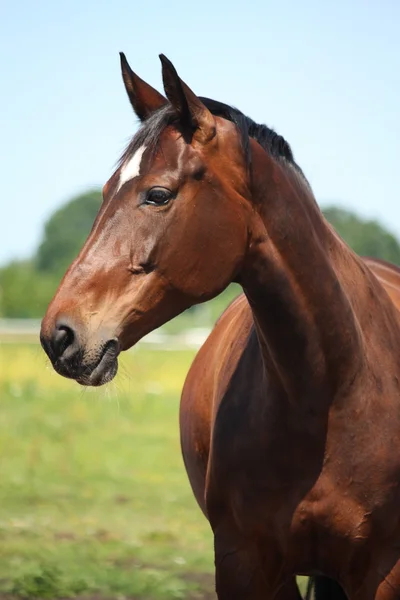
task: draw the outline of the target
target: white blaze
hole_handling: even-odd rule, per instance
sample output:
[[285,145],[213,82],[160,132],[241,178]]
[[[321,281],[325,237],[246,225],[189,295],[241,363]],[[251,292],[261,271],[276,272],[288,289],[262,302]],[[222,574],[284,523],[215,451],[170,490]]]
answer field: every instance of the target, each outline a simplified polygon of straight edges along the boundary
[[120,176],[118,186],[116,192],[118,192],[125,183],[130,180],[136,177],[140,174],[140,169],[142,157],[146,147],[142,145],[135,153],[128,162],[123,165],[120,172]]

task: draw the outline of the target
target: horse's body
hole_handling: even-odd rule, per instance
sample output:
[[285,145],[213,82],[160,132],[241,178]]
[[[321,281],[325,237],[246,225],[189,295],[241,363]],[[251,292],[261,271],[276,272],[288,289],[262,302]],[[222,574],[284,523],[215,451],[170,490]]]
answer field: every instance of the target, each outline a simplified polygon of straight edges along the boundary
[[[182,451],[189,478],[197,501],[206,516],[207,512],[205,501],[206,497],[206,475],[210,457],[211,434],[218,408],[231,381],[246,352],[250,354],[250,363],[260,363],[260,349],[257,343],[252,345],[251,336],[255,334],[254,323],[251,308],[244,294],[240,294],[228,307],[220,317],[210,335],[198,353],[188,374],[182,394],[180,420]],[[396,305],[400,310],[400,269],[388,262],[372,258],[363,258],[365,262]],[[247,381],[254,380],[252,375]]]
[[[224,518],[229,515],[229,542],[233,547],[226,547],[228,579],[236,586],[232,573],[238,572],[246,554],[252,569],[257,562],[262,569],[263,554],[285,555],[287,574],[298,573],[326,572],[327,556],[337,555],[337,565],[329,574],[336,578],[339,573],[352,570],[352,562],[359,559],[348,546],[357,540],[361,551],[365,534],[361,531],[372,526],[368,521],[368,509],[349,496],[346,486],[342,494],[332,492],[333,484],[327,467],[320,469],[320,462],[316,466],[316,474],[310,473],[311,486],[300,502],[289,508],[285,496],[294,476],[285,477],[281,456],[286,455],[291,445],[297,454],[306,440],[292,438],[289,427],[285,428],[286,441],[279,440],[276,448],[265,449],[265,432],[269,430],[272,440],[275,436],[274,428],[278,426],[271,422],[263,407],[268,393],[268,382],[264,378],[260,348],[256,336],[252,312],[245,295],[241,294],[225,311],[196,357],[187,377],[182,396],[180,416],[181,439],[184,461],[195,497],[207,517],[206,497],[210,494],[224,505]],[[400,309],[400,269],[383,261],[365,258],[365,262]],[[330,514],[346,515],[341,524],[341,535],[332,539],[325,526]],[[279,476],[272,481],[281,481],[282,490],[263,490],[264,483],[270,479],[270,468],[279,470]],[[330,443],[346,464],[352,456],[346,448],[345,440]],[[270,511],[270,500],[278,491],[277,505],[282,504],[283,509]],[[344,468],[350,484],[354,479],[351,465],[345,464]],[[299,475],[303,480],[308,469],[299,461]],[[249,407],[254,405],[261,404],[259,413],[249,415]],[[274,547],[273,538],[280,540],[280,547]],[[295,598],[297,593],[292,589],[287,596]],[[245,383],[240,387],[234,384],[237,380]],[[354,419],[349,417],[349,424],[354,425]],[[216,469],[219,476],[211,476]],[[394,509],[394,519],[399,513]],[[317,543],[313,549],[313,537]],[[237,448],[237,440],[242,444]],[[371,560],[365,556],[361,560]]]
[[214,531],[217,594],[220,600],[295,600],[299,598],[295,574],[322,575],[340,582],[350,600],[393,600],[400,597],[400,452],[396,451],[400,433],[400,318],[395,304],[399,297],[397,272],[382,263],[369,263],[377,275],[346,246],[324,219],[288,144],[274,132],[225,105],[197,97],[179,77],[171,63],[162,56],[164,87],[169,101],[134,74],[122,56],[122,72],[128,96],[143,125],[130,144],[115,173],[103,188],[104,201],[84,247],[65,275],[42,323],[41,341],[57,372],[85,385],[101,385],[115,377],[118,353],[134,345],[141,337],[194,304],[216,296],[232,281],[240,283],[247,297],[238,300],[224,313],[194,362],[184,388],[181,412],[182,449],[193,490]]

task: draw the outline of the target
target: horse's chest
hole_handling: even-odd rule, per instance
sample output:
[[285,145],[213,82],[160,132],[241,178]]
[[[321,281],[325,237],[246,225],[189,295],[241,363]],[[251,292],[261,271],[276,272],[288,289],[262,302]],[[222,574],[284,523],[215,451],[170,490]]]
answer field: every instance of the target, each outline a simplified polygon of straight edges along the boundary
[[249,540],[253,540],[261,549],[261,558],[264,550],[268,554],[273,547],[295,571],[306,573],[315,568],[339,570],[343,562],[349,564],[368,551],[371,538],[375,537],[377,524],[373,515],[369,514],[365,507],[350,497],[335,492],[328,481],[319,481],[310,493],[300,500],[297,493],[288,487],[286,498],[277,493],[271,496],[257,492],[237,488],[232,490],[229,509],[238,530]]
[[244,420],[236,425],[240,443],[233,438],[221,448],[217,442],[214,448],[216,452],[212,459],[216,477],[208,481],[215,488],[213,497],[220,497],[240,530],[251,537],[272,540],[281,548],[308,548],[307,556],[314,556],[317,563],[324,560],[320,555],[328,547],[340,555],[349,557],[362,550],[371,538],[392,537],[399,529],[398,506],[400,499],[398,464],[394,459],[389,469],[386,454],[381,457],[374,451],[370,457],[365,444],[363,449],[369,460],[360,462],[355,457],[355,450],[342,439],[342,444],[333,443],[337,451],[328,457],[325,453],[327,439],[293,440],[292,446],[279,445],[279,439],[271,435],[271,446],[265,447],[265,437],[257,436],[257,427],[253,427],[253,436],[245,435],[249,424]]
[[318,540],[318,546],[321,547],[330,540],[345,545],[347,542],[356,543],[360,545],[371,536],[373,525],[373,517],[364,505],[353,498],[348,494],[343,494],[332,485],[328,478],[321,477],[321,479],[304,499],[298,505],[293,513],[289,529],[291,538],[304,541],[309,540]]
[[[375,411],[372,418],[366,410],[357,413],[357,402],[350,398],[346,410],[332,410],[324,416],[310,414],[306,422],[293,418],[282,407],[283,403],[276,402],[274,411],[267,412],[264,398],[254,393],[253,403],[259,410],[250,411],[248,401],[236,396],[223,404],[215,422],[208,483],[213,488],[209,496],[232,515],[238,529],[253,537],[272,538],[283,548],[308,546],[310,555],[321,552],[324,547],[333,547],[343,554],[362,547],[372,538],[395,537],[400,532],[398,507],[400,502],[400,460],[392,448],[393,432],[400,431],[398,411]],[[366,406],[377,404],[364,402]]]

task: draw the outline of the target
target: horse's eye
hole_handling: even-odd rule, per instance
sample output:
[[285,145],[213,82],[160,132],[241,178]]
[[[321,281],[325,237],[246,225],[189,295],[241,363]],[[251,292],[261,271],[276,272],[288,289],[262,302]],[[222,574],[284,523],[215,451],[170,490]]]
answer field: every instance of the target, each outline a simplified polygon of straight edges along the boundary
[[148,204],[159,206],[167,204],[172,197],[172,192],[164,188],[156,188],[156,187],[149,190],[146,195],[145,203]]

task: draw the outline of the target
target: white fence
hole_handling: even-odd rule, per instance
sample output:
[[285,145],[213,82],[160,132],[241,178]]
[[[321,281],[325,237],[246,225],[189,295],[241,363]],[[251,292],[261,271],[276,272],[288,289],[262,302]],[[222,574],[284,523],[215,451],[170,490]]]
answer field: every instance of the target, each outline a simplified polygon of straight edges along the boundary
[[[167,349],[179,349],[192,348],[197,349],[203,344],[210,332],[210,328],[192,328],[177,334],[168,334],[162,330],[158,330],[149,334],[141,340],[140,344],[150,345]],[[17,343],[21,342],[28,343],[39,343],[40,320],[28,319],[0,319],[0,343]]]

